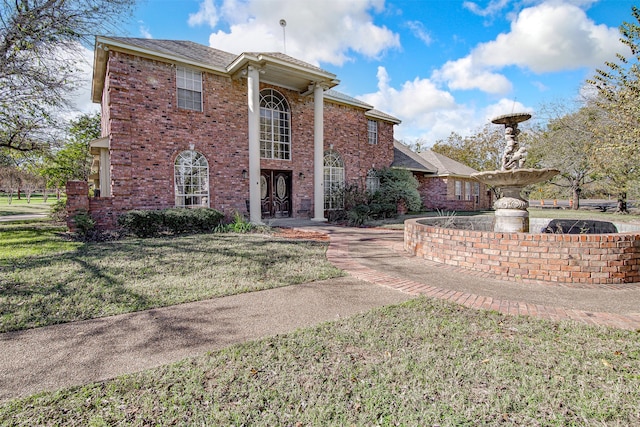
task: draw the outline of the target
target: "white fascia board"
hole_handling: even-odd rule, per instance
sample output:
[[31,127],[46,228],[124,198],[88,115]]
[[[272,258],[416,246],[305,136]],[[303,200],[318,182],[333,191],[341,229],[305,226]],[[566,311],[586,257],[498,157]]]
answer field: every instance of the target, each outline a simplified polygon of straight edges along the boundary
[[114,40],[107,37],[99,36],[96,39],[96,43],[100,43],[110,47],[116,48],[128,52],[132,52],[149,57],[159,58],[167,60],[170,62],[174,62],[193,66],[199,68],[215,72],[219,74],[227,74],[227,70],[224,68],[212,66],[208,64],[193,60],[180,56],[168,54],[152,50]]

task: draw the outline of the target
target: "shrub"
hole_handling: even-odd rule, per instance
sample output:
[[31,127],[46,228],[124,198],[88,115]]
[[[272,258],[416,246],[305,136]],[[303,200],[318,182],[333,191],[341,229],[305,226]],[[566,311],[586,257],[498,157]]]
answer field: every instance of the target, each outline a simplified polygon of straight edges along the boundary
[[374,195],[374,200],[379,204],[388,206],[393,205],[395,210],[399,201],[404,200],[409,211],[417,211],[421,209],[422,203],[420,195],[418,191],[418,182],[409,170],[385,168],[376,171],[377,176],[380,178],[380,188]]
[[194,232],[209,232],[214,230],[220,223],[224,216],[222,213],[214,209],[206,208],[188,209],[180,208],[171,208],[160,210],[134,210],[130,211],[118,218],[118,224],[127,231],[139,237],[149,237],[156,236],[162,233],[173,234],[180,234]]
[[55,201],[51,206],[50,216],[54,221],[59,222],[65,222],[67,214],[66,202],[66,198],[62,198]]
[[96,222],[95,221],[86,210],[81,210],[72,218],[76,228],[76,233],[85,240],[92,239],[95,229]]

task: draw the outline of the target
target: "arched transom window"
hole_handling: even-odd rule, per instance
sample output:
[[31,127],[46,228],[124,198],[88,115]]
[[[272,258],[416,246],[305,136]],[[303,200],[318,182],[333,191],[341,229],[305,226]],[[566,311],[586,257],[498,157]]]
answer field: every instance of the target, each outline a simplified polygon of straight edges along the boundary
[[272,89],[265,89],[260,92],[260,143],[261,157],[268,159],[277,159],[290,160],[291,156],[290,112],[289,106],[283,95]]
[[176,207],[184,207],[188,208],[201,207],[209,207],[209,171],[208,162],[202,154],[196,151],[188,150],[180,153],[177,157],[174,164],[175,192],[175,203]]
[[344,163],[340,155],[334,151],[327,151],[324,156],[324,199],[325,209],[340,209],[344,207],[344,201],[343,192],[345,185],[345,172]]

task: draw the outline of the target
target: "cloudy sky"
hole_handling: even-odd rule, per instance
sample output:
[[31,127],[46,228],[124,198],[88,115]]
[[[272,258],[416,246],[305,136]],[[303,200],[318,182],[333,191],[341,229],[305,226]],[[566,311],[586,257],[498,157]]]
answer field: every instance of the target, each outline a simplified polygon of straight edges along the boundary
[[[569,104],[578,96],[582,83],[617,52],[627,53],[619,42],[618,28],[622,22],[631,20],[632,1],[614,0],[480,0],[474,1],[452,0],[140,0],[132,23],[124,28],[126,36],[189,40],[237,54],[246,51],[281,51],[335,73],[341,81],[337,90],[365,101],[403,121],[396,129],[396,137],[407,142],[419,140],[428,146],[455,131],[464,135],[473,132],[497,115],[518,111],[538,112],[543,104],[557,102]],[[287,20],[285,29],[279,24],[282,19]]]

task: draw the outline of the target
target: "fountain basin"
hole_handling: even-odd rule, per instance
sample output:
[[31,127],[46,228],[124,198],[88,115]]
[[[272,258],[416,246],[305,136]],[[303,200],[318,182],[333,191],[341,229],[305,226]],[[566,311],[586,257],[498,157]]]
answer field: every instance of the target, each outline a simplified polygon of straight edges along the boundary
[[596,286],[640,282],[640,230],[622,233],[600,234],[535,234],[516,232],[501,232],[447,228],[432,224],[437,218],[406,220],[404,226],[404,249],[416,256],[432,261],[489,274],[495,277],[508,280],[530,280],[561,283],[577,283]]

